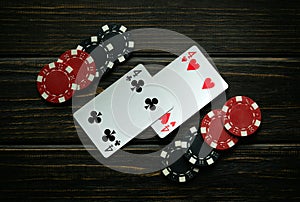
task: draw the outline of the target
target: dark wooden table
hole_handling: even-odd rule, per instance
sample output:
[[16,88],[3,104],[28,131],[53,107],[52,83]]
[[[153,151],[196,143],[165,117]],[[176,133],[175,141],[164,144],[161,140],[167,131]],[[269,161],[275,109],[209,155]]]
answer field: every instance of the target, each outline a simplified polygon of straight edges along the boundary
[[[92,201],[143,201],[147,200],[160,201],[203,201],[218,200],[255,201],[292,199],[300,201],[299,179],[299,161],[300,129],[299,125],[300,29],[300,5],[295,1],[245,1],[239,0],[217,1],[178,1],[172,0],[160,1],[132,0],[128,2],[115,0],[103,1],[92,0],[42,1],[33,0],[27,1],[1,1],[0,62],[0,104],[1,115],[0,150],[0,197],[4,201],[17,200],[78,200],[82,199]],[[223,155],[220,161],[214,166],[201,172],[197,179],[187,184],[177,185],[169,182],[157,172],[143,175],[133,175],[116,172],[98,163],[85,149],[78,138],[72,117],[71,105],[55,106],[45,103],[36,91],[36,77],[42,66],[55,60],[59,55],[96,31],[102,25],[110,22],[122,23],[131,29],[152,27],[170,29],[186,35],[199,43],[212,57],[224,78],[231,85],[226,96],[246,95],[254,99],[261,106],[263,118],[262,126],[257,135],[242,140],[238,146]],[[165,54],[141,52],[135,54],[128,62],[118,67],[102,84],[104,89],[137,63],[143,61],[151,63],[167,64],[175,58]],[[149,150],[162,146],[165,142],[154,137],[149,140],[134,140],[124,149],[129,150]]]

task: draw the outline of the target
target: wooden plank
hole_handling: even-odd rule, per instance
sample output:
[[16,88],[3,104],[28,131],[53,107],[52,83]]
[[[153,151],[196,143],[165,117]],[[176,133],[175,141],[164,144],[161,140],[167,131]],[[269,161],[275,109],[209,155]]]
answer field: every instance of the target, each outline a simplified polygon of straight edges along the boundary
[[299,13],[300,9],[298,2],[291,1],[288,3],[277,0],[272,2],[255,0],[247,2],[240,0],[218,1],[180,1],[176,3],[172,0],[157,2],[142,0],[131,0],[130,3],[112,0],[99,1],[95,0],[83,1],[85,0],[49,1],[42,2],[35,0],[28,1],[8,1],[2,2],[0,10],[1,29],[0,38],[0,55],[11,56],[21,55],[26,56],[58,56],[66,50],[73,48],[82,40],[95,33],[100,26],[106,23],[115,22],[124,24],[131,29],[154,27],[168,29],[187,35],[200,44],[210,53],[220,53],[224,54],[233,53],[240,54],[246,53],[259,55],[261,53],[290,54],[299,54],[300,32],[300,17]]
[[[80,144],[75,128],[72,117],[72,108],[70,103],[62,106],[57,106],[44,102],[40,97],[36,89],[36,76],[42,66],[47,63],[54,61],[54,58],[5,58],[0,60],[0,83],[1,87],[0,100],[0,113],[6,116],[0,116],[1,133],[0,131],[0,140],[2,144]],[[247,139],[246,143],[265,143],[267,142],[278,143],[296,142],[300,140],[299,131],[299,96],[297,88],[299,79],[299,70],[300,58],[229,58],[213,58],[221,74],[228,83],[230,87],[227,94],[227,98],[237,95],[246,95],[254,99],[260,106],[262,110],[263,122],[261,129],[257,136]],[[173,59],[172,57],[153,57],[149,58],[139,57],[134,57],[125,64],[120,66],[101,82],[100,85],[104,89],[118,79],[126,72],[137,64],[142,62],[146,65],[157,64],[156,66],[151,66],[148,70],[152,73],[158,72],[161,67],[157,65],[165,65]],[[134,140],[132,144],[139,144],[145,141],[150,144],[163,144],[167,143],[156,138],[148,140]],[[210,110],[210,105],[201,111],[202,116],[206,112]],[[153,133],[150,129],[145,133]]]
[[151,200],[168,201],[172,199],[179,201],[186,200],[222,200],[239,201],[243,200],[250,201],[289,199],[299,199],[299,163],[300,157],[299,144],[290,145],[278,144],[265,144],[259,145],[241,146],[223,155],[216,165],[206,169],[201,169],[199,176],[192,182],[181,185],[173,184],[160,175],[159,171],[150,174],[138,175],[127,174],[114,171],[102,165],[92,158],[84,148],[76,146],[21,146],[17,147],[11,146],[0,146],[0,154],[1,198],[20,199],[26,200],[33,199],[66,199],[113,200],[132,201]]

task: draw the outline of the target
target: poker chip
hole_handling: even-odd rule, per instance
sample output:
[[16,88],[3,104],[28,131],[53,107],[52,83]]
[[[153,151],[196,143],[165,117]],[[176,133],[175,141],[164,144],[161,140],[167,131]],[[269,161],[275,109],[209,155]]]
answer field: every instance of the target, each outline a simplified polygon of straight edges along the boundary
[[78,88],[77,90],[83,89],[90,85],[90,84],[94,79],[94,78],[99,76],[99,72],[96,70],[96,66],[93,58],[87,53],[81,50],[73,49],[74,50],[69,50],[62,54],[57,61],[60,62],[64,63],[72,68],[76,77],[76,83]]
[[77,84],[75,82],[76,75],[72,67],[60,62],[54,62],[44,66],[39,73],[37,77],[37,88],[40,94],[43,98],[49,102],[56,103],[62,103],[70,99],[77,88]]
[[225,129],[223,125],[223,121],[225,114],[221,109],[215,109],[208,113],[203,119],[201,123],[201,127],[200,129],[202,136],[204,140],[209,146],[218,150],[225,150],[230,148],[237,144],[238,140],[238,138],[234,136],[233,136],[228,132]]
[[82,41],[76,48],[77,50],[81,50],[86,52],[89,53],[90,53],[101,44],[101,41],[100,41],[98,36],[92,36]]
[[102,26],[98,33],[98,35],[101,41],[106,45],[107,41],[112,44],[113,44],[114,50],[112,51],[114,60],[115,62],[120,63],[124,62],[130,55],[134,48],[134,42],[131,38],[131,34],[127,32],[126,33],[127,29],[124,25],[113,23],[112,23]]
[[190,163],[197,166],[208,166],[214,164],[219,157],[219,153],[217,152],[205,143],[202,137],[199,133],[196,127],[195,128],[194,126],[190,128],[189,132],[184,138],[184,140],[182,140],[182,146],[188,148],[188,149],[185,154],[185,156]]
[[248,136],[256,132],[259,127],[261,123],[261,112],[259,107],[256,102],[255,102],[251,99],[249,97],[243,96],[237,96],[228,100],[223,107],[222,110],[225,114],[224,119],[224,127],[232,134],[238,136]]
[[161,155],[163,165],[166,166],[161,172],[165,176],[170,180],[174,182],[184,183],[185,182],[189,181],[195,177],[198,173],[200,169],[196,167],[188,162],[186,158],[183,155],[183,150],[182,143],[179,139],[178,141],[175,141],[173,145],[162,151],[160,157]]
[[110,43],[105,44],[107,45],[102,44],[98,36],[91,36],[90,38],[86,39],[76,47],[77,50],[81,50],[90,54],[90,55],[94,60],[96,65],[97,71],[100,73],[97,76],[103,75],[105,73],[109,70],[113,68],[114,64],[114,58],[113,60],[112,50],[114,50],[114,46]]

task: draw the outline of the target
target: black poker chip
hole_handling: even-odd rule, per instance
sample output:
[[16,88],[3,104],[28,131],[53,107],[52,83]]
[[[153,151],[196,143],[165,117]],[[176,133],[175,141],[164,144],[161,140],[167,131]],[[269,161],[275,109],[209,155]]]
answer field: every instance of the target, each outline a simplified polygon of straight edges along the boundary
[[196,166],[208,166],[214,164],[220,156],[218,152],[215,151],[215,150],[205,143],[202,137],[198,131],[196,127],[191,127],[188,134],[183,138],[185,139],[181,141],[183,146],[188,148],[188,149],[184,155],[188,161],[190,163]]
[[81,50],[85,52],[90,53],[96,48],[98,47],[101,42],[99,39],[99,37],[95,35],[96,36],[92,36],[82,41],[76,48],[76,49]]
[[103,75],[105,73],[109,70],[113,68],[114,64],[114,61],[112,51],[114,50],[114,46],[110,43],[104,44],[102,44],[100,38],[99,40],[99,36],[92,36],[80,43],[76,48],[77,50],[81,50],[86,52],[89,53],[94,60],[99,74]]
[[184,151],[184,147],[182,147],[182,141],[178,140],[161,152],[161,156],[163,165],[166,166],[161,172],[165,176],[170,180],[174,182],[177,182],[182,183],[187,182],[194,178],[198,174],[199,170],[199,168],[189,163],[185,157],[183,155]]
[[113,55],[114,62],[119,63],[126,61],[129,57],[134,48],[134,42],[129,32],[126,32],[127,28],[124,26],[120,24],[114,23],[110,23],[101,27],[98,32],[99,40],[104,44],[111,43],[115,49],[112,51]]

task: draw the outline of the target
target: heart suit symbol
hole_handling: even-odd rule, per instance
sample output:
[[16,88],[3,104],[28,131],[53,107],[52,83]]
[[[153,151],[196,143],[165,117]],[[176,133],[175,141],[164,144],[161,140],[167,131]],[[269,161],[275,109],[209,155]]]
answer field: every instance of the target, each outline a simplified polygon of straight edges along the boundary
[[193,60],[189,60],[191,61],[189,62],[187,70],[190,71],[191,70],[195,70],[199,69],[200,65],[200,63],[199,65],[195,59],[191,59]]
[[202,89],[206,89],[213,88],[215,85],[214,81],[213,83],[211,79],[212,78],[206,78],[202,87]]

